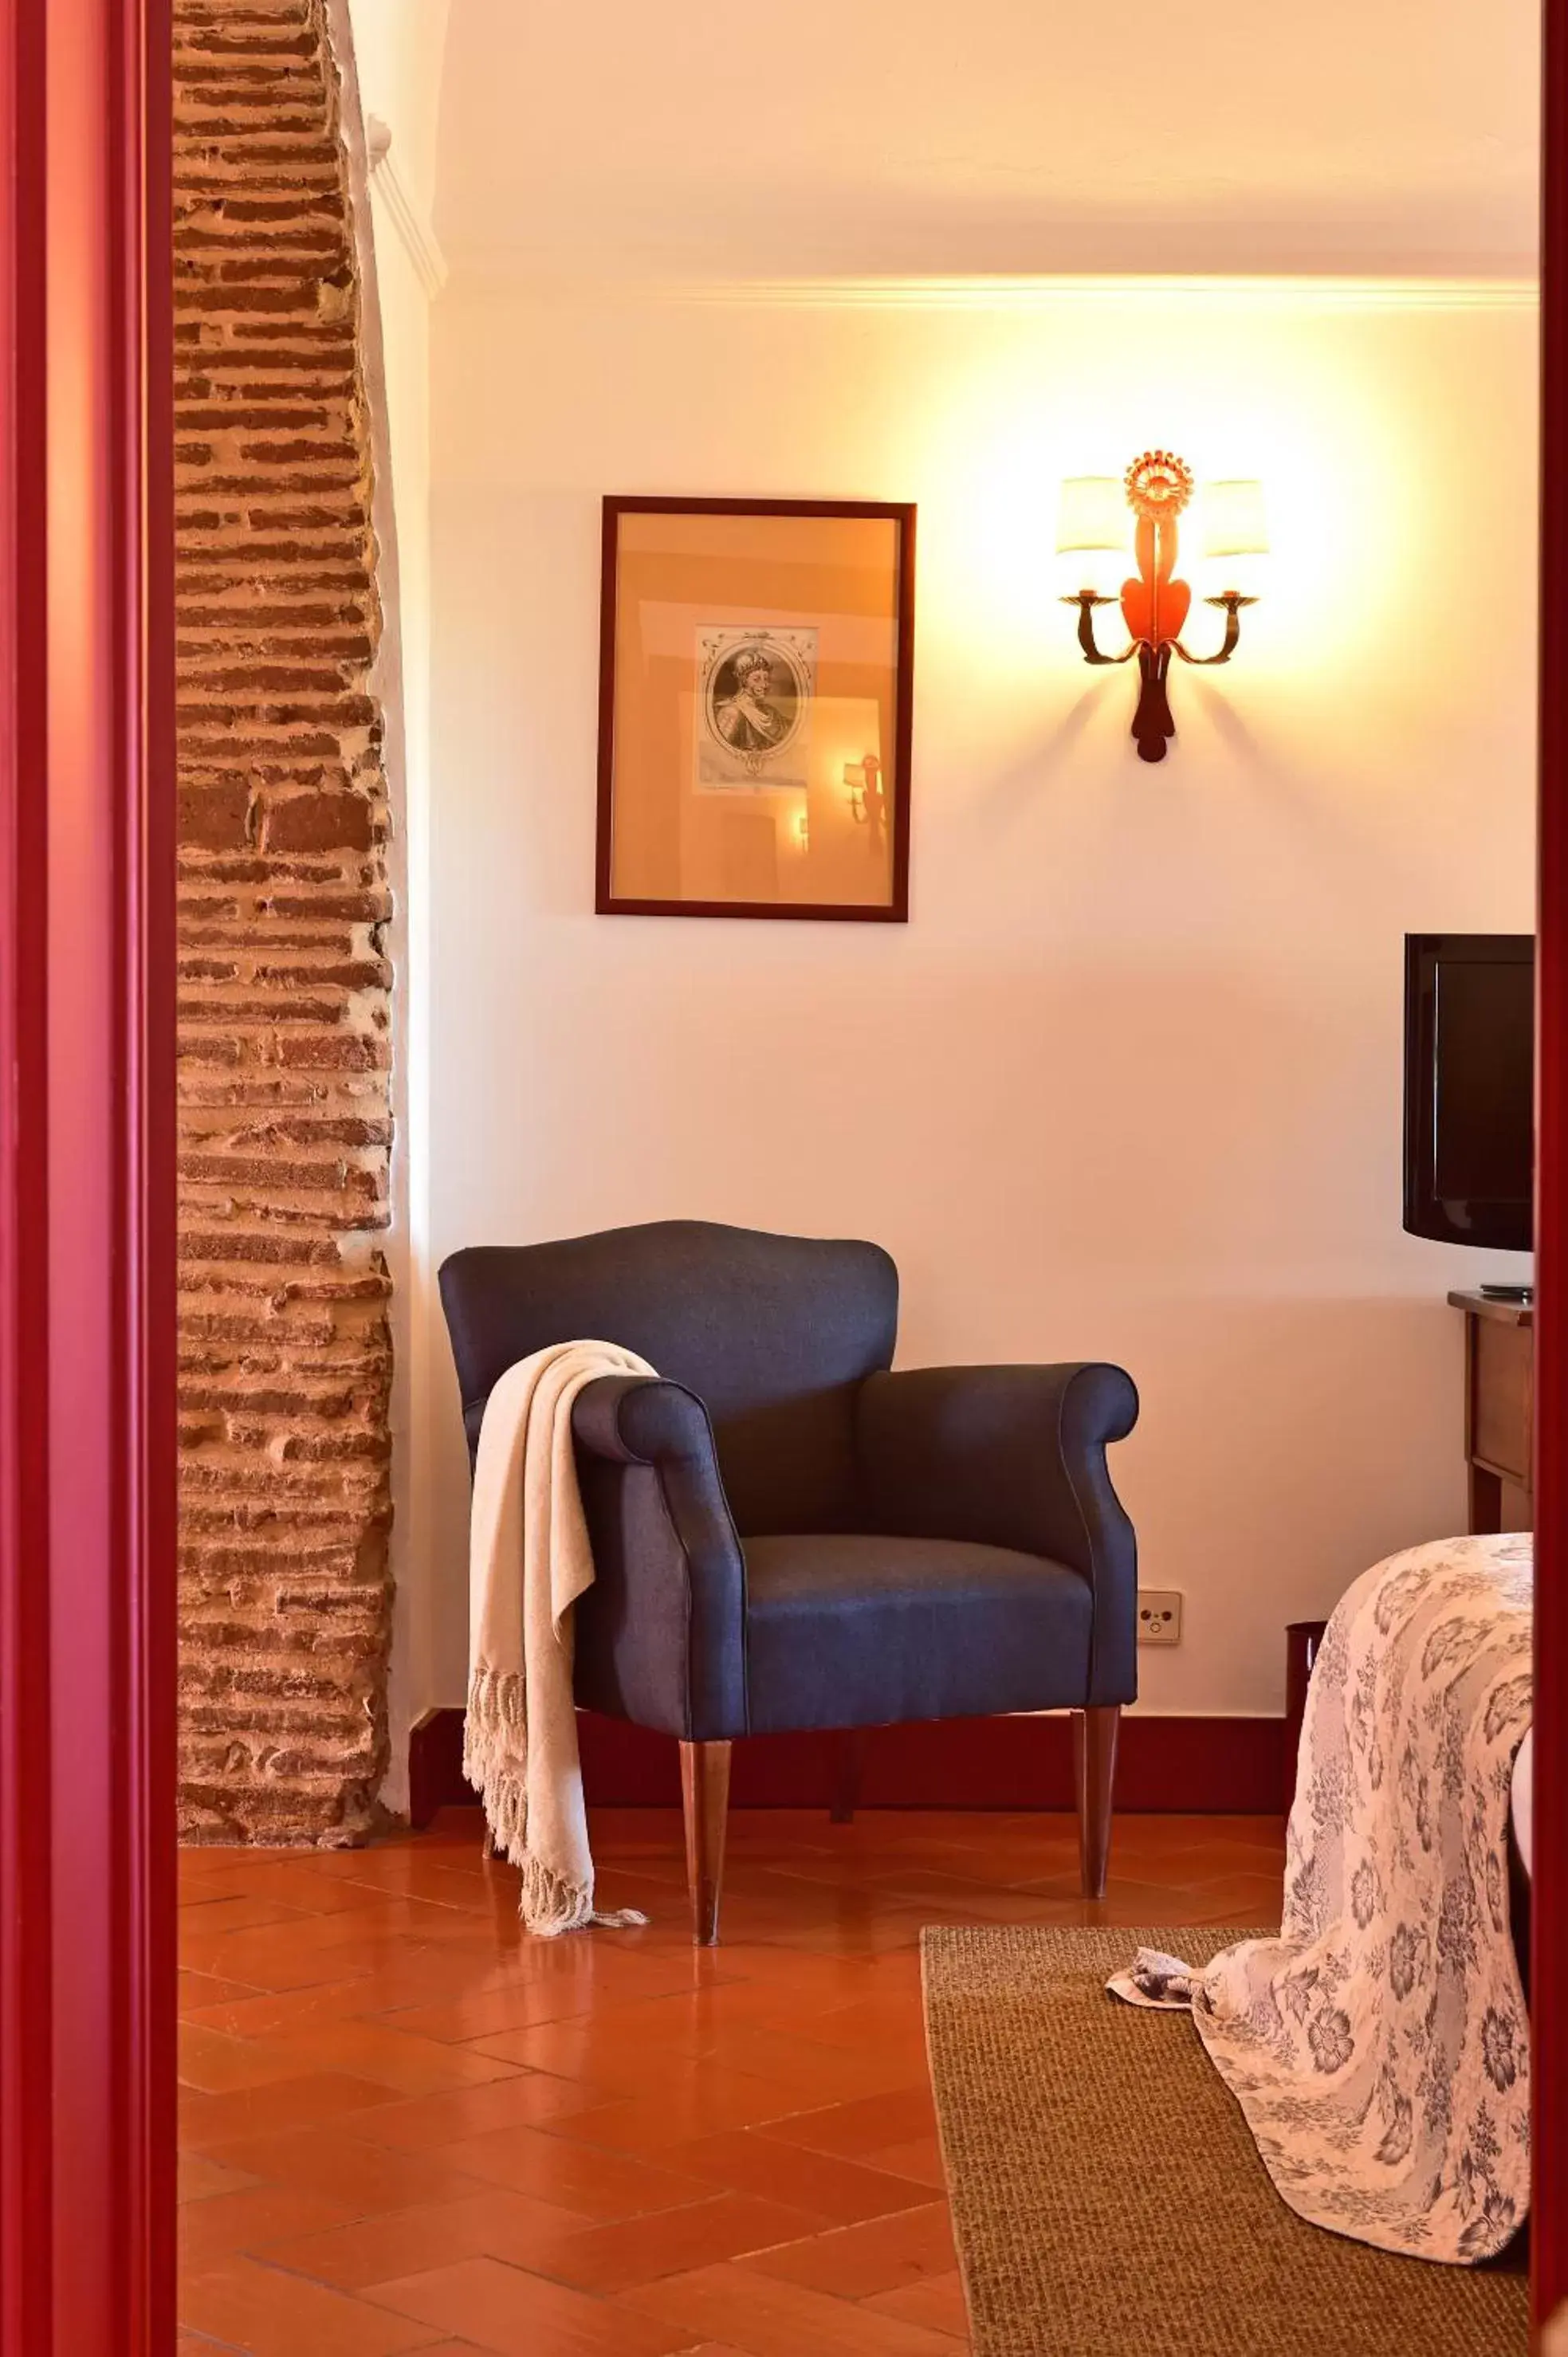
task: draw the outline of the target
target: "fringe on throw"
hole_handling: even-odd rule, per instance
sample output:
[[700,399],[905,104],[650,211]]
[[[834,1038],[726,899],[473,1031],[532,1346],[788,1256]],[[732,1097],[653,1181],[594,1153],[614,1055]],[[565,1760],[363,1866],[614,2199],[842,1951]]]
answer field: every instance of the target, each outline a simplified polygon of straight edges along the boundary
[[592,1877],[581,1883],[560,1876],[531,1853],[527,1842],[526,1731],[525,1682],[522,1674],[480,1670],[472,1673],[465,1721],[463,1770],[466,1779],[480,1794],[489,1832],[499,1852],[521,1873],[519,1916],[532,1935],[550,1939],[594,1926],[622,1928],[646,1924],[650,1918],[638,1909],[596,1910]]

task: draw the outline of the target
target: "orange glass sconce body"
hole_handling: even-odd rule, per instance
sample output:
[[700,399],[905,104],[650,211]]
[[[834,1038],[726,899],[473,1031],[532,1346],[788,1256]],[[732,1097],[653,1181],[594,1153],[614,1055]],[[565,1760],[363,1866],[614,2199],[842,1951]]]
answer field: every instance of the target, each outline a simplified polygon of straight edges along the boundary
[[[1240,610],[1257,599],[1240,586],[1228,587],[1205,600],[1226,614],[1223,642],[1214,654],[1194,655],[1181,637],[1192,603],[1192,587],[1176,575],[1177,522],[1195,493],[1193,470],[1175,454],[1155,448],[1136,458],[1121,482],[1107,477],[1073,478],[1063,484],[1058,548],[1065,562],[1077,559],[1080,586],[1061,600],[1079,608],[1078,638],[1086,662],[1099,666],[1138,660],[1141,688],[1131,732],[1143,760],[1162,760],[1175,730],[1166,688],[1172,656],[1206,667],[1229,662],[1240,640]],[[1204,493],[1203,555],[1233,568],[1225,577],[1240,581],[1243,565],[1267,551],[1261,487],[1252,480],[1210,483]],[[1130,640],[1120,654],[1102,653],[1095,640],[1095,608],[1119,601]],[[1119,568],[1130,554],[1137,568],[1114,592],[1105,585],[1110,560]]]

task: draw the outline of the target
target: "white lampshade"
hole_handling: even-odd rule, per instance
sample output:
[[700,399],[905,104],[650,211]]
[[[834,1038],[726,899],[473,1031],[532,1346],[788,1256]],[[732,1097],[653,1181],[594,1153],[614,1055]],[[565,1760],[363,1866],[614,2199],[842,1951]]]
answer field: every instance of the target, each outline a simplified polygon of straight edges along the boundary
[[1209,557],[1266,554],[1269,546],[1262,483],[1253,479],[1231,479],[1208,482],[1202,492],[1203,553]]
[[1128,567],[1133,521],[1122,482],[1116,477],[1082,477],[1064,479],[1061,488],[1057,541],[1058,578],[1063,594],[1069,597],[1086,589],[1103,596],[1114,595]]
[[1258,561],[1268,554],[1269,544],[1262,483],[1252,479],[1230,479],[1208,482],[1201,490],[1201,546],[1207,576],[1225,589],[1248,592],[1255,587],[1264,571]]
[[1064,479],[1061,488],[1057,546],[1058,553],[1112,549],[1125,552],[1131,540],[1131,514],[1122,483],[1115,477],[1083,477]]

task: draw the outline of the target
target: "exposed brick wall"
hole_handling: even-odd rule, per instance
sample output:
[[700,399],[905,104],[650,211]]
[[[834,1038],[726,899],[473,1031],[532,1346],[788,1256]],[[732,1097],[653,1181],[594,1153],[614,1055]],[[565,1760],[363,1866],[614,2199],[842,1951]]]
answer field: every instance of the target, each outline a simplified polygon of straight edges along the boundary
[[359,350],[359,295],[336,81],[320,0],[175,0],[180,978],[182,1824],[192,1838],[347,1842],[365,1833],[385,1762],[389,1584],[389,1282],[375,1236],[387,1222],[391,1131],[386,807],[381,719],[369,683],[378,634],[369,436]]

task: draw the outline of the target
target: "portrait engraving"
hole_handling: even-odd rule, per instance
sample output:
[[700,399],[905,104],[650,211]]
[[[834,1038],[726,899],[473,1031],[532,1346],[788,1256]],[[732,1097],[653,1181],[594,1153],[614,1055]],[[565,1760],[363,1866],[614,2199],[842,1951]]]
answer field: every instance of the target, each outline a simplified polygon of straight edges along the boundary
[[729,792],[807,789],[819,634],[815,629],[741,628],[714,623],[698,627],[696,640],[699,711],[696,749],[696,787],[704,792]]

